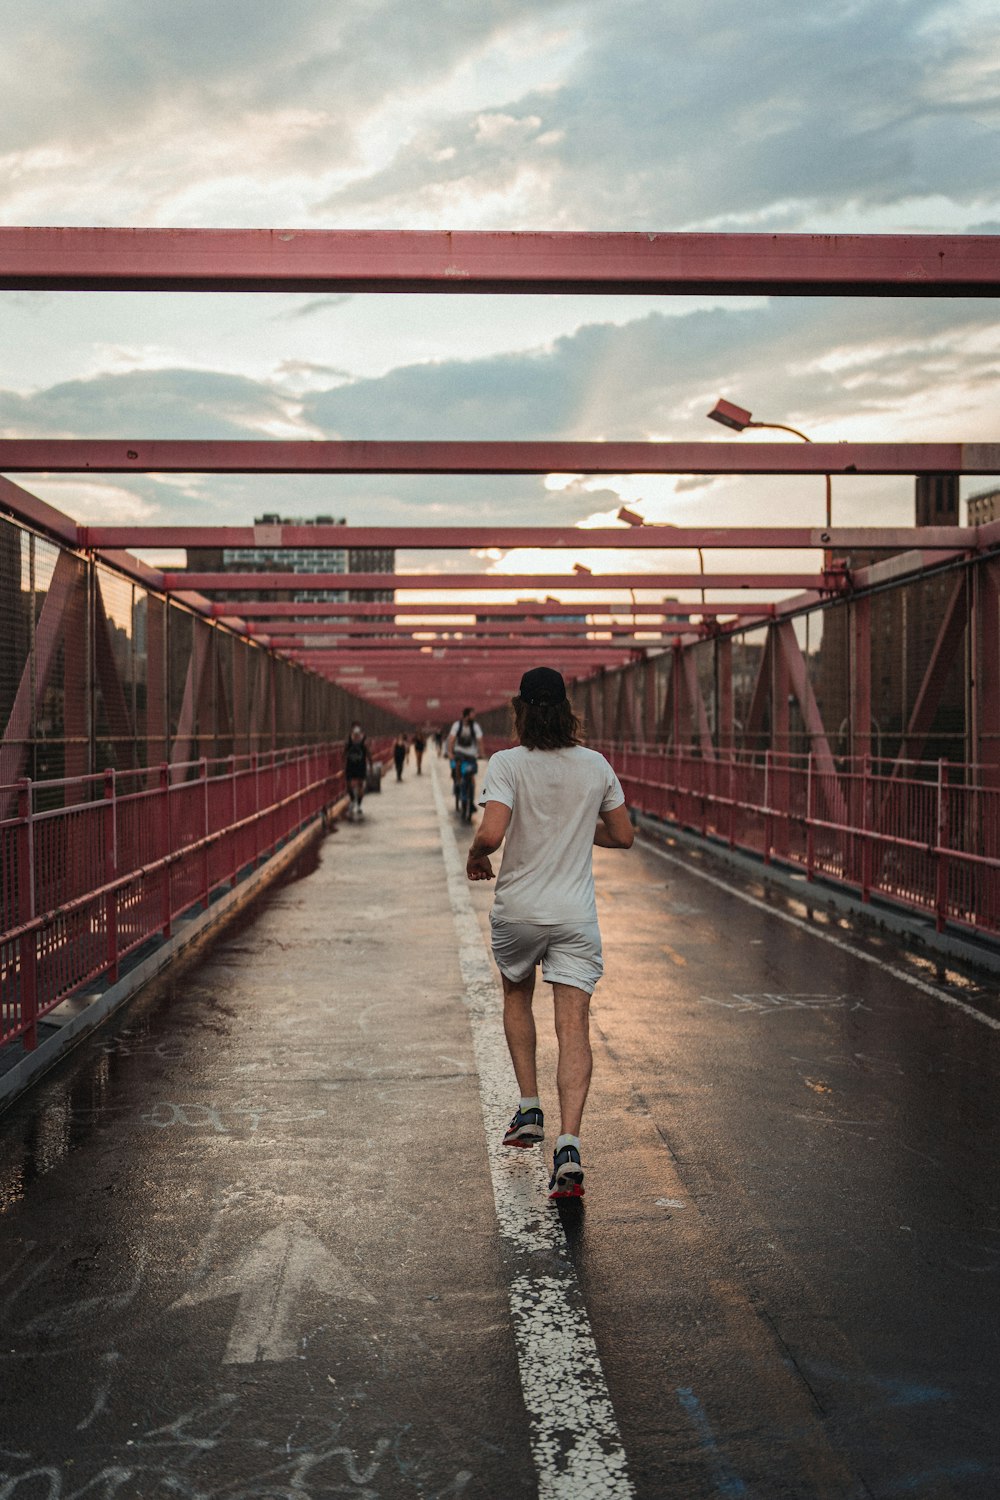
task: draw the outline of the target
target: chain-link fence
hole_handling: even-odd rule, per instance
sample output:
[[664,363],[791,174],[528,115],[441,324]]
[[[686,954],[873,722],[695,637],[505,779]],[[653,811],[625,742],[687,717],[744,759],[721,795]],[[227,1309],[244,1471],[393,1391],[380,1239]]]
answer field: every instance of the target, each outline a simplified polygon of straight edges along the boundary
[[11,520],[0,519],[0,789],[9,789],[23,777],[44,783],[112,769],[123,771],[280,750],[345,738],[353,719],[361,718],[370,734],[394,733],[401,724],[391,712],[362,700],[111,567],[59,546]]

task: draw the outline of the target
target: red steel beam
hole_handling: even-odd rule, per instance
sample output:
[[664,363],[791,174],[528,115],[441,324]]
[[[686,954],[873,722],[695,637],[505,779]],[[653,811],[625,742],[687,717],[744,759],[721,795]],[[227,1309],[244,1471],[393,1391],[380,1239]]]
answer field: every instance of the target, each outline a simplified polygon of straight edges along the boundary
[[[462,691],[461,683],[457,682],[454,669],[456,661],[461,660],[473,667],[489,682],[489,673],[495,669],[512,672],[520,660],[527,666],[568,660],[558,648],[546,652],[537,648],[530,650],[526,647],[520,657],[514,653],[498,654],[468,654],[463,658],[447,656],[408,658],[390,652],[378,657],[347,661],[341,658],[314,666],[315,670],[327,673],[334,671],[345,680],[407,681],[429,678],[439,680],[457,695]],[[593,669],[597,670],[603,662],[611,661],[616,665],[622,665],[622,653],[597,652],[593,658]],[[573,672],[579,673],[590,669],[591,656],[575,655],[571,662]]]
[[[555,622],[551,624],[490,623],[461,627],[434,627],[427,624],[411,626],[379,625],[364,622],[332,628],[328,625],[287,623],[274,625],[254,633],[256,639],[270,642],[279,647],[283,646],[286,637],[293,638],[316,637],[323,640],[364,640],[391,639],[416,641],[420,644],[451,644],[480,639],[580,639],[586,632],[595,631],[616,635],[633,635],[637,627],[633,622],[625,621],[601,625],[586,623]],[[664,630],[670,634],[677,633],[668,625],[643,624],[643,630]]]
[[8,479],[0,475],[0,510],[9,514],[38,530],[72,547],[78,546],[78,526],[72,519]]
[[549,601],[524,601],[517,603],[464,604],[445,601],[403,604],[392,601],[376,603],[352,601],[339,602],[241,601],[236,605],[215,601],[210,609],[214,617],[225,619],[293,618],[297,620],[334,617],[352,620],[372,617],[392,620],[430,617],[432,623],[438,617],[449,620],[461,618],[474,620],[479,611],[487,610],[490,618],[530,619],[567,616],[577,619],[583,614],[588,621],[622,616],[687,617],[693,615],[717,616],[773,613],[775,605],[740,602],[707,604],[673,601],[625,603],[620,604]]
[[[566,676],[578,676],[586,672],[625,666],[634,658],[627,653],[574,655],[555,651],[546,652],[497,654],[490,656],[470,654],[433,662],[423,672],[404,657],[388,655],[366,662],[358,674],[343,674],[343,658],[309,666],[320,674],[339,673],[337,681],[346,681],[348,677],[379,681],[400,680],[403,687],[413,684],[422,684],[426,680],[445,683],[445,690],[458,696],[463,690],[461,675],[467,668],[479,671],[487,685],[492,685],[490,674],[496,672],[511,674],[524,671],[541,663],[560,665]],[[644,653],[634,653],[641,659]]]
[[[373,591],[462,590],[478,593],[485,589],[523,590],[584,589],[592,591],[642,589],[795,589],[816,590],[840,588],[844,582],[840,574],[798,573],[690,573],[528,574],[506,575],[489,573],[447,574],[239,573],[233,572],[211,573],[178,572],[162,574],[162,587],[169,592],[210,589],[219,592],[253,591],[286,592],[329,590]],[[485,607],[480,603],[455,605],[465,611]],[[386,601],[380,606],[384,611],[399,606],[397,601]],[[235,612],[242,613],[242,604],[235,601]],[[310,607],[302,604],[303,613]]]
[[587,658],[569,662],[555,655],[543,656],[536,652],[521,659],[509,656],[503,660],[467,658],[462,664],[463,675],[460,681],[456,679],[454,662],[434,662],[419,670],[398,658],[351,668],[351,664],[329,663],[313,670],[320,675],[349,687],[376,686],[382,689],[397,688],[401,690],[440,691],[446,696],[457,697],[466,690],[467,674],[479,685],[480,692],[503,698],[508,690],[498,683],[496,674],[503,674],[503,681],[518,680],[515,675],[542,662],[562,662],[567,677],[577,680],[584,675],[597,672],[609,665],[615,668],[623,664],[619,661],[608,663],[601,659],[591,663]]
[[889,296],[996,295],[1000,288],[1000,246],[996,237],[977,235],[842,235],[710,233],[321,230],[279,229],[57,228],[0,227],[0,287],[7,289],[134,291],[189,291],[515,293],[733,293],[771,295],[843,294]]
[[[297,644],[298,637],[275,644],[282,654],[307,656],[311,660],[319,660],[326,656],[337,658],[343,653],[369,652],[373,656],[407,650],[416,659],[424,654],[461,654],[465,652],[495,651],[501,653],[539,649],[542,643],[532,643],[513,637],[470,637],[450,642],[442,640],[412,640],[396,638],[374,639],[347,638],[331,646]],[[622,641],[604,641],[569,637],[547,642],[552,650],[573,652],[586,651],[607,654],[629,651],[633,647],[658,647],[664,644],[660,641],[626,639]]]
[[941,473],[990,474],[1000,473],[1000,443],[793,443],[729,441],[665,442],[378,440],[215,440],[1,439],[0,471],[5,472],[406,474],[709,474],[864,475]]
[[80,526],[76,544],[84,548],[244,548],[394,548],[398,550],[470,550],[486,548],[597,549],[792,549],[829,548],[845,551],[856,549],[899,551],[915,547],[973,549],[977,546],[977,527],[882,527],[854,528],[766,527],[689,528],[652,524],[599,528],[526,526],[436,527],[368,527],[343,525],[211,527]]

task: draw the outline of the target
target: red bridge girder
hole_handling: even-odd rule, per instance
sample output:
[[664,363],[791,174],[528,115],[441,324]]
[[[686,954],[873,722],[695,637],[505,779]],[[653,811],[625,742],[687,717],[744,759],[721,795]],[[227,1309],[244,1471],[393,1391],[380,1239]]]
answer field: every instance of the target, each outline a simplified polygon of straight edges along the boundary
[[0,229],[0,287],[8,289],[190,291],[513,293],[715,293],[773,295],[845,294],[887,296],[995,295],[1000,289],[1000,246],[996,237],[980,235],[849,235],[610,232],[571,232],[4,227]]
[[[663,474],[912,475],[948,472],[986,475],[1000,472],[1000,443],[786,443],[730,441],[678,442],[584,441],[204,440],[1,439],[0,472],[359,474]],[[119,528],[101,528],[110,534]]]
[[[473,621],[484,605],[445,601],[402,604],[394,602],[375,603],[352,601],[336,602],[242,601],[230,603],[213,602],[210,613],[216,618],[257,620],[271,618],[289,622],[281,627],[292,631],[299,627],[290,621],[339,617],[362,622],[370,617],[408,620],[427,618],[429,629],[463,617]],[[742,602],[704,604],[681,603],[675,600],[626,602],[619,604],[531,600],[512,603],[488,603],[489,618],[533,619],[566,616],[578,621],[582,613],[590,621],[638,615],[662,618],[692,615],[718,616],[773,612],[774,605]]]
[[390,548],[412,550],[470,550],[487,548],[596,549],[815,549],[824,548],[898,551],[915,546],[964,549],[977,546],[977,527],[837,527],[829,530],[807,527],[682,527],[650,523],[636,526],[582,528],[577,526],[375,527],[340,525],[216,527],[183,526],[175,527],[91,526],[78,528],[77,545],[86,548],[266,548]]
[[[603,590],[662,590],[667,588],[820,590],[841,587],[841,575],[797,572],[779,573],[613,573],[519,574],[471,573],[467,574],[257,573],[171,573],[162,574],[161,585],[168,592],[208,590],[219,592],[247,591],[290,592],[323,590],[380,591],[451,591],[584,589],[593,592]],[[464,603],[453,606],[464,611],[481,606]],[[228,613],[238,613],[239,605],[235,600]],[[383,612],[394,607],[391,600],[382,605]]]

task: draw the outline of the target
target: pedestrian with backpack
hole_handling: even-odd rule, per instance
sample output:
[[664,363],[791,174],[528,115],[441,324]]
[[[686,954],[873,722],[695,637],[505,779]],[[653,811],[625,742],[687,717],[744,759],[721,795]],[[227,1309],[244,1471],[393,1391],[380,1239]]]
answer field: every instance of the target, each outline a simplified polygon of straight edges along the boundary
[[483,733],[471,707],[465,707],[460,718],[453,723],[447,737],[446,753],[450,759],[453,787],[457,805],[459,801],[464,766],[468,768],[467,773],[472,789],[466,821],[471,821],[472,799],[479,759],[482,755]]

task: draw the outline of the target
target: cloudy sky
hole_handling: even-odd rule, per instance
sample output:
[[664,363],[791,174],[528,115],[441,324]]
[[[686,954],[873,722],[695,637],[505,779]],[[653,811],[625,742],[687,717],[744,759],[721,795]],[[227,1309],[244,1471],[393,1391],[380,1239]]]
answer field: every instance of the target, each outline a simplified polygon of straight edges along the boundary
[[[1000,233],[1000,13],[990,0],[752,0],[752,4],[630,0],[338,0],[213,0],[49,0],[5,20],[5,84],[0,104],[0,215],[4,224],[240,227],[687,230]],[[729,438],[704,417],[719,394],[824,440],[997,440],[1000,315],[989,300],[151,295],[0,293],[0,429],[6,436],[588,438]],[[82,521],[246,522],[265,509],[295,516],[328,512],[371,523],[593,522],[628,502],[652,519],[688,524],[821,521],[823,479],[299,478],[200,477],[31,479],[22,482]],[[834,480],[835,521],[905,523],[913,518],[910,480]]]

